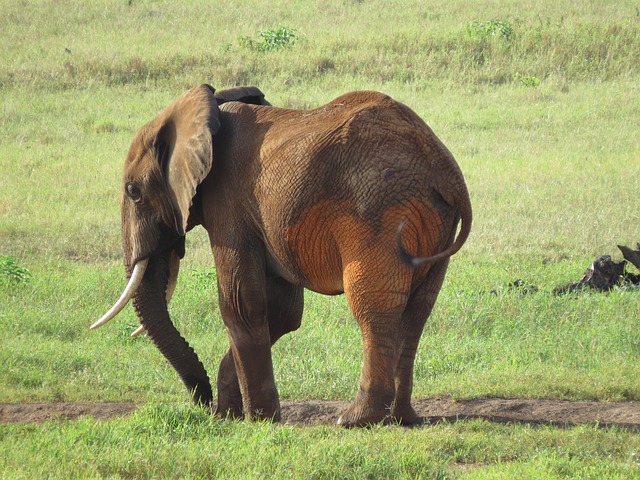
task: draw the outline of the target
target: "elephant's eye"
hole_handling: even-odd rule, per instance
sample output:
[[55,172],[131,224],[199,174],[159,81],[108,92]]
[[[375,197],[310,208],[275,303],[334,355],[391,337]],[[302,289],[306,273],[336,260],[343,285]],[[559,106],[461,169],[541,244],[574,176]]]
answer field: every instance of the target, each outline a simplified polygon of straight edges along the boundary
[[126,189],[127,193],[132,200],[136,203],[138,203],[142,198],[142,194],[140,189],[138,186],[131,182],[130,182],[126,184]]

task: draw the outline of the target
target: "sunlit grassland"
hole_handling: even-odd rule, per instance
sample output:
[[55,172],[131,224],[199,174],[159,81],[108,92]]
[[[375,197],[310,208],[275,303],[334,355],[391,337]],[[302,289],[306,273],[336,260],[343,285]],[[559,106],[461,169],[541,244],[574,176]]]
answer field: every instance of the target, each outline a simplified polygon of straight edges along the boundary
[[[189,406],[183,385],[148,339],[129,337],[138,322],[130,307],[107,327],[90,332],[87,326],[113,304],[124,284],[120,250],[119,200],[121,169],[129,144],[138,128],[187,88],[207,81],[219,89],[245,83],[259,86],[274,105],[311,108],[355,88],[380,89],[407,104],[422,116],[456,157],[466,177],[474,208],[474,229],[466,247],[453,259],[441,295],[424,333],[416,362],[414,397],[530,397],[640,401],[640,298],[637,290],[617,289],[607,294],[551,295],[554,286],[577,281],[595,257],[608,253],[619,259],[616,245],[640,243],[640,137],[637,130],[640,117],[640,18],[635,2],[576,2],[452,1],[445,4],[334,0],[310,8],[307,2],[133,2],[0,2],[0,256],[11,256],[33,276],[27,284],[0,283],[0,402],[135,400],[149,405],[128,419],[0,427],[0,476],[11,478],[52,476],[335,477],[513,478],[538,477],[631,478],[640,476],[638,434],[620,429],[574,428],[465,422],[407,430],[393,427],[349,432],[327,427],[307,429],[217,422]],[[308,294],[302,328],[274,346],[275,377],[283,399],[350,399],[355,394],[361,362],[361,336],[343,298]],[[203,360],[212,379],[228,342],[217,306],[214,268],[205,232],[196,229],[187,237],[187,254],[170,310],[175,323]],[[275,52],[258,52],[244,47],[238,38],[283,25],[296,31],[297,43]],[[513,33],[484,35],[473,23],[506,21]],[[505,287],[517,278],[540,289],[527,296]]]
[[[531,2],[496,1],[492,2],[452,1],[445,6],[420,2],[385,2],[333,0],[313,8],[302,2],[217,2],[206,5],[201,2],[162,3],[146,2],[94,2],[90,9],[82,2],[65,2],[64,7],[52,2],[4,2],[6,45],[2,71],[3,83],[39,86],[47,89],[84,88],[99,84],[154,84],[158,81],[172,85],[188,86],[211,76],[221,85],[261,80],[261,85],[278,95],[294,92],[296,97],[325,82],[341,91],[345,82],[364,85],[388,82],[425,87],[435,78],[455,83],[510,82],[514,74],[560,81],[607,79],[634,74],[638,61],[637,8],[634,2],[592,2],[587,6],[570,2],[558,2],[542,6]],[[239,47],[239,36],[257,37],[258,32],[281,25],[297,30],[300,42],[299,48],[266,56]],[[468,35],[468,23],[504,20],[512,26],[512,35]]]
[[[478,269],[496,279],[507,278],[496,266],[486,263],[472,267],[453,269],[437,308],[427,325],[416,362],[414,394],[418,397],[434,396],[477,397],[488,396],[612,400],[637,400],[640,395],[638,380],[638,352],[640,341],[637,326],[638,299],[636,292],[616,291],[603,296],[581,295],[567,298],[554,296],[547,290],[529,296],[507,291],[493,295],[472,281]],[[119,265],[103,270],[97,264],[69,266],[50,261],[32,270],[34,277],[28,285],[2,289],[6,302],[0,311],[3,324],[3,368],[0,395],[6,401],[141,401],[186,399],[186,394],[174,373],[147,339],[128,337],[138,324],[134,314],[129,308],[111,326],[96,332],[88,332],[87,325],[101,314],[109,300],[117,297],[122,283]],[[350,399],[355,393],[361,360],[361,335],[342,297],[324,297],[308,293],[304,323],[299,331],[282,339],[274,349],[275,374],[283,399]],[[204,360],[211,378],[215,378],[217,364],[228,344],[217,306],[212,272],[200,269],[185,268],[171,307],[174,322]],[[553,269],[538,266],[537,276]]]
[[[636,241],[635,201],[639,187],[639,142],[634,123],[640,115],[637,81],[618,80],[605,83],[576,84],[567,93],[542,86],[534,90],[523,86],[435,88],[418,94],[393,84],[380,86],[417,110],[455,154],[467,178],[476,212],[475,229],[466,250],[487,253],[536,255],[545,261],[583,253],[594,256],[611,252],[616,242],[626,244]],[[0,147],[3,170],[2,185],[3,228],[10,239],[8,253],[60,253],[83,258],[106,256],[111,260],[119,256],[119,182],[123,160],[134,132],[176,96],[176,91],[163,88],[140,91],[133,87],[97,87],[92,90],[34,93],[6,89],[2,114],[6,140]]]

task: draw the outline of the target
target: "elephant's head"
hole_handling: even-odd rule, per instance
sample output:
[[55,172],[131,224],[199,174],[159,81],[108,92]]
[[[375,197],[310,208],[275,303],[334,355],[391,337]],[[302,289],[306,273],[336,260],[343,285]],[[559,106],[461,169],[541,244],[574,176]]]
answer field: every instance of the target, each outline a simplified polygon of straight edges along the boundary
[[218,104],[233,100],[267,104],[261,92],[255,88],[233,89],[217,93],[209,85],[202,85],[187,92],[162,111],[155,119],[143,126],[134,138],[125,161],[121,199],[122,229],[122,245],[128,284],[119,300],[102,318],[90,327],[95,328],[107,322],[121,311],[131,298],[142,327],[136,333],[146,329],[150,337],[180,375],[183,381],[192,392],[197,403],[209,403],[212,398],[211,387],[205,370],[193,350],[180,335],[171,322],[167,306],[176,283],[180,260],[184,254],[184,239],[188,224],[190,208],[198,186],[210,172],[213,162],[213,138],[221,125]]
[[141,261],[161,252],[173,249],[181,259],[184,253],[184,241],[191,204],[197,188],[211,170],[213,159],[213,138],[220,126],[218,105],[231,101],[269,105],[261,91],[254,87],[238,87],[217,92],[210,85],[202,85],[187,92],[162,111],[155,119],[143,126],[134,139],[125,162],[121,203],[123,252],[128,273]]
[[170,105],[153,120],[142,127],[133,140],[125,162],[121,200],[123,253],[126,267],[129,273],[137,263],[171,249],[177,251],[182,256],[182,241],[184,237],[192,199],[198,185],[210,171],[213,160],[213,136],[220,126],[218,106],[211,87],[204,85],[186,93]]

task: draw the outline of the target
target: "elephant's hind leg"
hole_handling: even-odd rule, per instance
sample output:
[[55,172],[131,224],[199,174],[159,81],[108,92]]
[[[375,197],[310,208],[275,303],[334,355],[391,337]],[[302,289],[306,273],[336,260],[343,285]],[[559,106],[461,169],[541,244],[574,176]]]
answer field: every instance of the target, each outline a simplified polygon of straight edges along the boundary
[[395,396],[394,373],[400,351],[398,347],[398,327],[407,301],[411,274],[409,270],[399,267],[381,270],[380,265],[373,265],[369,268],[355,262],[345,268],[345,294],[352,311],[362,331],[363,345],[363,362],[357,395],[354,401],[337,421],[342,426],[363,426],[389,420]]
[[240,419],[243,418],[243,409],[242,398],[236,370],[231,349],[228,349],[222,359],[219,366],[217,382],[218,394],[216,414],[224,418]]
[[448,264],[448,259],[432,266],[426,278],[415,290],[408,301],[406,309],[403,314],[399,330],[399,345],[400,353],[394,375],[396,391],[396,397],[391,410],[391,415],[395,421],[404,424],[413,424],[419,420],[411,404],[415,356],[425,323],[431,312],[436,300],[444,278]]
[[303,287],[295,285],[279,277],[267,277],[267,292],[268,308],[267,317],[268,317],[271,346],[284,335],[300,328],[303,311],[304,301],[303,295],[304,291]]

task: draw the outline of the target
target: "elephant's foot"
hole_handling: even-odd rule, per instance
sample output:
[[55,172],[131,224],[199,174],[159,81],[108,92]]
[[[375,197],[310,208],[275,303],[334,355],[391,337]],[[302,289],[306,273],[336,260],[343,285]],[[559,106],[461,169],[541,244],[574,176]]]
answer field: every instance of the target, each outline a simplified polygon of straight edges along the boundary
[[355,401],[353,404],[346,409],[338,419],[337,424],[348,428],[355,427],[363,427],[378,424],[382,422],[387,423],[390,419],[389,412],[389,407],[382,405],[370,406],[372,405],[362,405]]
[[391,409],[391,417],[393,420],[395,422],[402,425],[412,425],[419,422],[420,419],[413,408],[409,403],[398,404],[394,404]]
[[251,392],[252,396],[247,395],[248,398],[243,397],[240,390],[237,386],[237,382],[229,386],[221,385],[218,395],[218,405],[214,415],[222,418],[235,419],[279,421],[281,416],[279,397],[276,389],[268,386],[261,390]]
[[218,389],[218,396],[217,407],[215,411],[215,415],[222,418],[235,419],[240,419],[244,418],[242,396],[236,380],[229,385],[225,385],[219,382]]
[[360,388],[355,400],[343,413],[338,420],[338,425],[349,427],[361,427],[381,423],[381,422],[388,423],[391,421],[391,410],[394,394],[393,390],[377,388],[372,390],[365,390]]
[[224,419],[237,419],[258,420],[256,421],[266,420],[275,422],[280,421],[281,415],[279,403],[276,397],[275,402],[267,402],[265,406],[261,406],[258,404],[244,408],[243,407],[241,398],[234,401],[224,401],[219,398],[217,408],[214,415]]
[[382,422],[386,424],[391,423],[396,423],[402,425],[411,425],[419,422],[419,418],[415,411],[411,405],[395,405],[390,408],[383,405],[379,405],[373,408],[369,407],[361,407],[355,403],[345,410],[338,420],[337,424],[346,427],[362,427],[377,424]]
[[214,412],[214,416],[224,419],[236,420],[240,420],[244,418],[241,400],[239,404],[235,403],[221,402],[219,398],[217,407]]
[[244,417],[243,410],[243,403],[241,391],[239,385],[234,362],[231,350],[228,350],[222,359],[219,367],[217,384],[218,390],[217,408],[214,415],[224,419],[241,419]]
[[244,409],[245,419],[260,421],[266,420],[267,421],[279,422],[281,418],[281,413],[279,399],[277,392],[275,390],[269,394],[265,395],[258,400],[246,402]]
[[260,401],[253,405],[250,405],[245,408],[243,407],[242,398],[238,391],[238,396],[231,397],[227,395],[219,395],[218,401],[218,405],[214,413],[215,416],[225,419],[265,420],[277,422],[281,420],[281,414],[279,402],[277,396],[274,400],[266,402],[263,406]]
[[280,409],[272,410],[254,409],[250,415],[245,415],[245,418],[251,421],[256,421],[279,422],[281,419],[281,414]]

